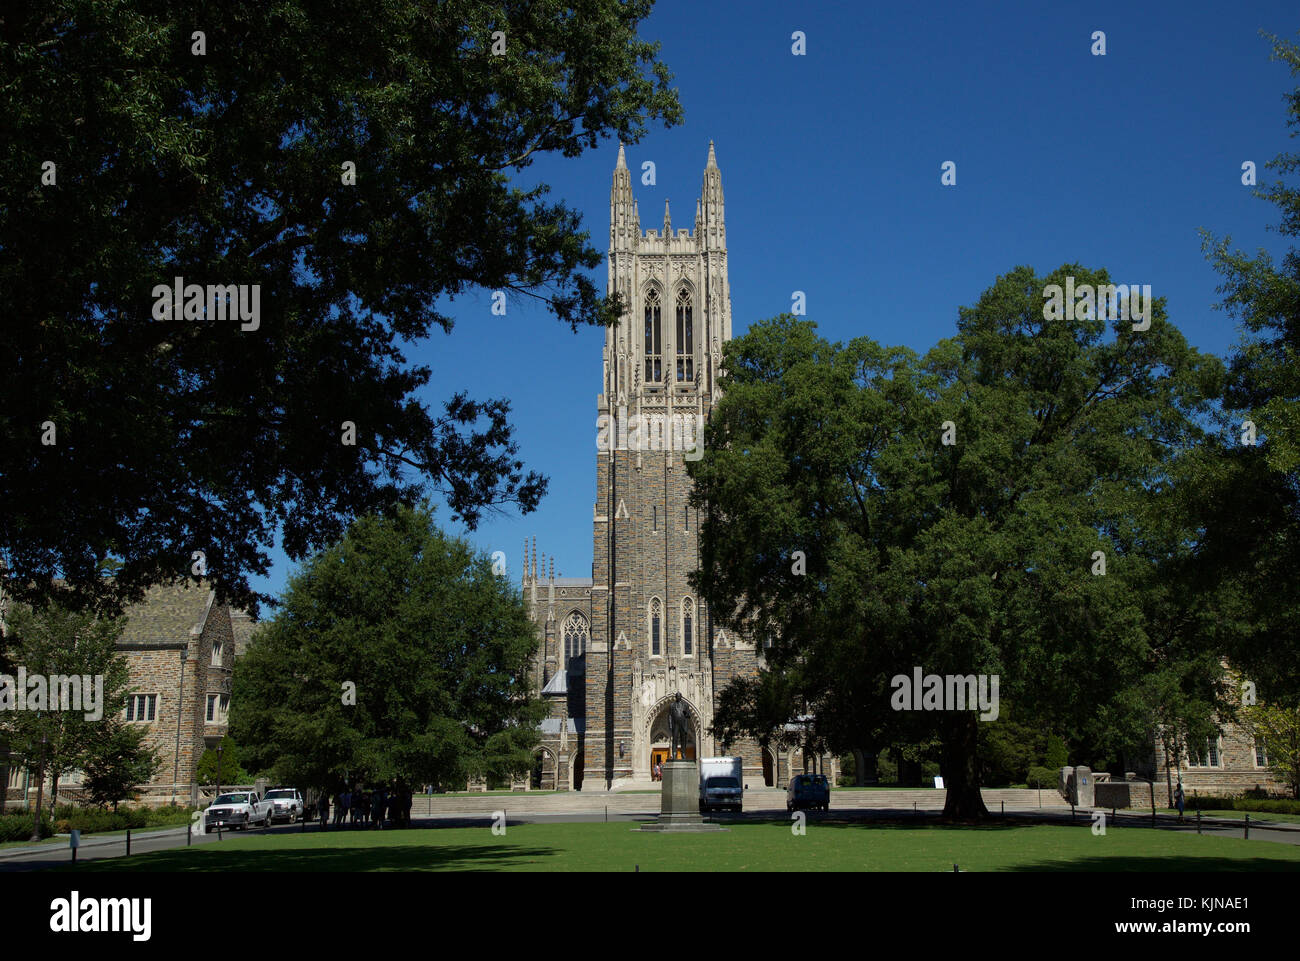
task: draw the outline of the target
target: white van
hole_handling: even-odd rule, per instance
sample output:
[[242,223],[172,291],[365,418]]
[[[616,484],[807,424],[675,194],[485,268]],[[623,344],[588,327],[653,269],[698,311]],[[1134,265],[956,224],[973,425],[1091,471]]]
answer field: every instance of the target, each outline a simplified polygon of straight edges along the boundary
[[740,812],[743,807],[743,759],[739,757],[702,758],[699,763],[700,780],[699,797],[699,809],[701,813],[719,809],[730,809]]

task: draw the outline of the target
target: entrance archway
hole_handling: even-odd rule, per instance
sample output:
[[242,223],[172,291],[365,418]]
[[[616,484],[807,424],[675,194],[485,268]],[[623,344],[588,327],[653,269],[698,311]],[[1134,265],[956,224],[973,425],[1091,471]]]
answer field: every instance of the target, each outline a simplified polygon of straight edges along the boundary
[[774,786],[774,769],[773,756],[771,752],[767,747],[762,748],[762,766],[764,783],[768,787]]
[[[651,714],[648,727],[649,767],[652,777],[657,766],[670,758],[671,739],[668,717],[669,709],[674,699],[670,697],[662,700]],[[696,760],[700,724],[698,716],[693,706],[685,701],[690,721],[687,741],[681,751],[681,760]]]

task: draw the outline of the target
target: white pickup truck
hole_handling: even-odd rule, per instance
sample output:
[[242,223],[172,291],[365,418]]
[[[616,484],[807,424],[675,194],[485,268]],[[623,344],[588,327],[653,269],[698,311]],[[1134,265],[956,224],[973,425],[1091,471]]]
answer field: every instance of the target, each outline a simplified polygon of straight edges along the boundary
[[255,792],[238,791],[219,795],[206,810],[204,824],[206,834],[218,828],[233,829],[245,829],[255,823],[269,828],[274,811],[274,803],[263,799]]

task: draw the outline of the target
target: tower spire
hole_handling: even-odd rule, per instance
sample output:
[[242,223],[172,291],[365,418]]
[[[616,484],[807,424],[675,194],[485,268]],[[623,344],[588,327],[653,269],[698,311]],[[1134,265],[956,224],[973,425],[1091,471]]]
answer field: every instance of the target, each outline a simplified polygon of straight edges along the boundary
[[[714,146],[714,142],[710,140],[707,160],[706,165],[706,169],[712,168],[716,169],[717,167]],[[620,157],[622,156],[620,149]]]
[[617,169],[627,169],[626,164],[624,146],[620,140],[616,168]]
[[671,229],[672,231],[668,199],[665,200],[664,223],[663,233],[665,237],[671,236]]

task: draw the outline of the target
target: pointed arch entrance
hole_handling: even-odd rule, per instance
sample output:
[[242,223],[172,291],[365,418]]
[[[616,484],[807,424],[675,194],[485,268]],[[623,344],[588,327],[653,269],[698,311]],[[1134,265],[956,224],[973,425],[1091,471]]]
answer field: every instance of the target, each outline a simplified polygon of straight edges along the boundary
[[[670,758],[671,738],[668,718],[669,709],[675,698],[670,696],[660,700],[649,713],[649,722],[647,727],[649,751],[649,764],[652,775],[658,765]],[[682,759],[693,760],[697,758],[701,732],[699,716],[695,706],[683,697],[690,719],[687,742],[681,753]]]

